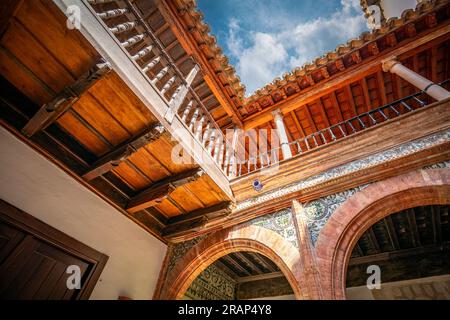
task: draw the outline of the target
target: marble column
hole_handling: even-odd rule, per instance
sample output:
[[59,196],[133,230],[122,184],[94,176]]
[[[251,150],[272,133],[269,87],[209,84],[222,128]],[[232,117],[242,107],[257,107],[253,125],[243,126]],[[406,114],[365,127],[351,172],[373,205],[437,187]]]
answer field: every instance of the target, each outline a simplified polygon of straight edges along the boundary
[[384,72],[390,72],[397,75],[414,86],[423,91],[436,100],[441,101],[450,98],[450,92],[445,89],[413,71],[403,65],[395,58],[391,58],[382,62],[382,67]]
[[283,157],[284,159],[288,159],[292,157],[292,153],[290,148],[286,130],[283,119],[283,115],[279,109],[273,112],[276,127],[280,140]]

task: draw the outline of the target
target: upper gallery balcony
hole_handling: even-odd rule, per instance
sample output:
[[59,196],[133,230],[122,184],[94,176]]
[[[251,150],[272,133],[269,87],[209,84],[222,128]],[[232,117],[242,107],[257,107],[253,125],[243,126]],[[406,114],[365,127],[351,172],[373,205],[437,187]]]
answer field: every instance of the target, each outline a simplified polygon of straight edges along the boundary
[[155,4],[151,1],[44,1],[18,1],[6,12],[2,31],[0,56],[2,125],[60,165],[81,182],[99,194],[129,217],[161,239],[186,229],[195,230],[209,218],[229,214],[233,195],[219,155],[225,148],[217,142],[225,139],[212,114],[220,104],[205,82],[201,68],[181,46],[156,7],[145,8],[138,5]]

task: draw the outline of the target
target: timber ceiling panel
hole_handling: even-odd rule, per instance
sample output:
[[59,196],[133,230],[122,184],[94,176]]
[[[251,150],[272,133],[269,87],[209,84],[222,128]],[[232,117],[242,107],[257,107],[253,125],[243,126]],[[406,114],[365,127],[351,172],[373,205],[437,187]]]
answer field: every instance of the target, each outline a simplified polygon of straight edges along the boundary
[[248,280],[252,277],[258,278],[258,276],[276,273],[277,275],[282,277],[281,271],[277,265],[265,256],[258,253],[250,252],[234,252],[236,253],[231,253],[221,258],[215,262],[215,265],[220,268],[235,279],[244,278]]
[[347,273],[347,287],[364,285],[367,278],[366,268],[370,265],[379,265],[381,269],[383,282],[398,281],[450,273],[450,233],[449,206],[426,206],[405,210],[389,216],[376,223],[361,236],[352,252]]
[[[176,144],[167,133],[158,131],[157,120],[115,72],[111,71],[103,76],[85,91],[71,107],[48,126],[31,137],[31,141],[45,150],[79,176],[83,176],[91,185],[145,228],[159,237],[172,218],[205,209],[230,201],[214,182],[193,164],[179,164],[172,161],[172,147]],[[65,15],[49,0],[22,1],[12,17],[8,20],[0,41],[0,57],[2,124],[12,127],[18,133],[30,119],[34,117],[41,106],[51,101],[58,94],[76,81],[99,61],[99,55],[77,31],[67,31]],[[179,45],[171,45],[175,38],[169,28],[162,28],[158,33],[174,59],[178,60],[181,69],[186,75],[192,66],[192,59],[182,59],[186,54]],[[165,23],[152,7],[147,14],[155,29]],[[210,94],[201,76],[195,83],[206,94]],[[123,16],[107,20],[109,24],[120,22]],[[115,3],[103,4],[105,9],[114,8]],[[136,1],[141,5],[149,5],[151,1]],[[125,38],[132,35],[131,31],[121,35]],[[144,44],[137,44],[135,50],[140,50]],[[99,168],[108,168],[102,171],[95,171]],[[218,106],[212,102],[211,107]]]

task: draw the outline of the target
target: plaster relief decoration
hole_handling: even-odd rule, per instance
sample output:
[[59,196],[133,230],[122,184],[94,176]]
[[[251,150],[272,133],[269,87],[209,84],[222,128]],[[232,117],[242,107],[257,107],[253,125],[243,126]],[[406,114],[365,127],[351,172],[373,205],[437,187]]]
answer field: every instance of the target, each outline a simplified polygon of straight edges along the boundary
[[185,298],[195,300],[234,300],[236,295],[236,281],[229,276],[223,271],[218,268],[213,264],[212,264],[203,271],[192,283],[185,293]]
[[248,226],[250,225],[262,227],[277,233],[298,248],[297,237],[295,227],[292,216],[292,208],[288,208],[272,214],[265,215],[252,220],[242,225],[244,226]]
[[356,160],[303,180],[294,183],[284,187],[247,200],[237,204],[236,208],[236,212],[255,206],[262,203],[270,201],[289,194],[317,186],[331,180],[339,178],[359,171],[365,169],[395,160],[444,143],[450,141],[450,130],[442,132],[439,132],[421,139],[406,143],[379,153],[374,154],[362,159]]
[[207,235],[203,235],[196,238],[186,241],[174,244],[171,247],[170,256],[168,264],[168,271],[169,271],[175,266],[176,262],[180,259],[193,247],[197,244],[199,243],[207,237]]
[[306,216],[308,229],[313,245],[315,245],[321,230],[333,213],[349,198],[353,195],[362,190],[366,188],[369,185],[363,185],[356,188],[351,189],[335,194],[312,201],[304,205],[304,211]]

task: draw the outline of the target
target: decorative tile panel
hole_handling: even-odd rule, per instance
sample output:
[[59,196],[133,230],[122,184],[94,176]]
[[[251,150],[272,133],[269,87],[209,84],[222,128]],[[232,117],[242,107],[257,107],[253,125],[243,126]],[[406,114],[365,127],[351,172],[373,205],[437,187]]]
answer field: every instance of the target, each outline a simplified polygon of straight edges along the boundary
[[321,230],[331,216],[337,209],[343,203],[349,198],[353,195],[362,190],[366,188],[369,185],[363,185],[356,188],[351,189],[335,194],[315,200],[305,204],[304,205],[305,214],[307,222],[308,229],[310,234],[313,245],[315,245]]
[[245,225],[250,225],[259,226],[268,229],[277,233],[298,248],[297,238],[295,226],[293,221],[292,212],[292,208],[288,208],[272,214],[268,214],[254,219],[244,224]]

